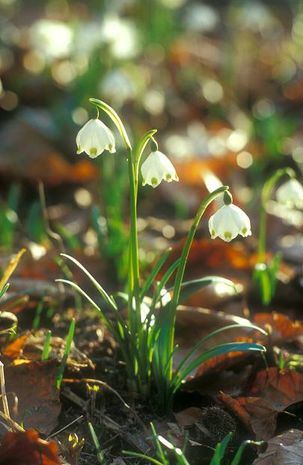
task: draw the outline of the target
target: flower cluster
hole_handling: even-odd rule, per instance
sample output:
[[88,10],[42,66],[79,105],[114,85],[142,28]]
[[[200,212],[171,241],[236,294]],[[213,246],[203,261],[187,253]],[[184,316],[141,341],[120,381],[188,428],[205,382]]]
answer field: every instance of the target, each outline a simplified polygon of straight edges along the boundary
[[[218,237],[227,242],[232,240],[239,235],[246,237],[251,235],[251,227],[249,217],[238,207],[232,204],[230,198],[226,198],[225,203],[209,220],[209,230],[212,239]],[[76,141],[78,149],[78,154],[84,152],[94,159],[106,150],[114,154],[115,150],[115,141],[113,133],[106,125],[97,118],[89,120],[79,132]],[[156,146],[156,150],[152,151],[142,164],[141,166],[142,184],[157,187],[163,180],[167,182],[178,181],[179,179],[175,169],[172,163],[165,154],[159,151]],[[281,190],[281,198],[286,194]],[[294,192],[297,186],[292,186]]]

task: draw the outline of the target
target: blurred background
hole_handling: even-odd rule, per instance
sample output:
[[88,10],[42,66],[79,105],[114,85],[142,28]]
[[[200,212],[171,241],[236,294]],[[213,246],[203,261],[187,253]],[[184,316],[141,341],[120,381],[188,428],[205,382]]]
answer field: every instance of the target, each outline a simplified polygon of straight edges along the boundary
[[[170,241],[183,237],[187,227],[186,220],[192,216],[202,196],[220,180],[225,184],[230,184],[237,203],[246,206],[252,215],[258,210],[258,193],[268,175],[281,166],[292,166],[301,177],[303,164],[302,104],[303,100],[303,4],[298,0],[261,1],[225,0],[200,1],[196,0],[77,0],[0,0],[0,194],[1,248],[8,251],[25,244],[38,258],[48,247],[47,221],[69,249],[83,249],[89,256],[98,252],[111,260],[121,276],[125,273],[126,260],[127,184],[124,157],[105,155],[92,162],[84,154],[76,155],[75,137],[81,126],[96,113],[87,101],[89,97],[100,98],[114,107],[124,120],[133,140],[149,128],[157,128],[159,147],[176,165],[181,183],[163,185],[155,191],[150,187],[141,191],[139,228],[144,231],[142,257],[148,262],[153,260],[152,248],[165,249]],[[301,212],[289,218],[298,228],[303,224]],[[42,189],[38,192],[39,180],[43,183],[47,201],[44,206]]]

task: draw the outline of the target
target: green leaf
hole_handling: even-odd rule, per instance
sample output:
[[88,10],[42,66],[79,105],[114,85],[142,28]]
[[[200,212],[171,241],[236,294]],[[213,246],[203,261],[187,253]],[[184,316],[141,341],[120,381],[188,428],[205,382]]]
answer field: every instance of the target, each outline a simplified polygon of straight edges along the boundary
[[241,458],[245,448],[249,445],[262,446],[264,443],[264,441],[254,441],[249,440],[242,442],[242,443],[238,449],[230,465],[239,465]]
[[156,277],[171,253],[171,248],[169,248],[159,259],[154,266],[151,272],[147,278],[141,290],[140,295],[140,299],[142,300],[152,285]]
[[234,329],[245,329],[243,328],[255,330],[266,336],[267,336],[267,332],[261,328],[248,322],[247,324],[238,324],[240,323],[225,326],[214,331],[210,333],[198,341],[182,360],[175,371],[175,376],[177,377],[179,372],[182,368],[198,350],[202,348],[207,341],[223,332],[228,331]]
[[235,352],[241,352],[254,351],[265,352],[266,348],[261,344],[249,343],[243,343],[233,342],[219,345],[212,348],[201,354],[188,364],[184,369],[179,371],[174,382],[173,393],[179,388],[182,383],[191,372],[210,359],[214,357],[222,355],[226,353]]
[[101,295],[107,304],[113,308],[114,310],[118,310],[115,302],[113,298],[109,296],[102,286],[98,283],[98,282],[88,271],[79,261],[72,257],[64,253],[59,254],[66,258],[78,266],[90,280],[91,282]]
[[223,460],[225,453],[227,447],[232,437],[232,433],[231,432],[227,434],[222,441],[217,444],[215,450],[214,454],[210,463],[210,465],[221,465],[221,461]]
[[66,341],[64,353],[62,360],[60,364],[56,378],[56,386],[59,390],[63,379],[63,376],[68,357],[71,349],[71,347],[73,340],[75,328],[75,320],[76,319],[72,318],[66,339]]

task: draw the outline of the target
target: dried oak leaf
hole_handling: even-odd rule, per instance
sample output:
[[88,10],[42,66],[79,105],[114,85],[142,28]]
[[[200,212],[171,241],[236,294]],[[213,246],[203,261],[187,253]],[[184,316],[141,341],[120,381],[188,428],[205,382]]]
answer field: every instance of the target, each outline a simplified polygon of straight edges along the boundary
[[282,342],[299,342],[303,343],[303,323],[299,321],[295,320],[291,320],[288,316],[278,313],[272,312],[274,313],[259,313],[255,314],[254,319],[255,324],[266,329],[271,335],[271,340],[272,344],[279,344]]
[[[61,407],[59,393],[55,386],[55,382],[57,371],[57,365],[56,361],[49,361],[45,362],[34,362],[5,367],[5,379],[11,413],[14,420],[24,425],[25,429],[34,428],[45,434],[49,434],[57,424],[58,417],[60,413]],[[17,404],[14,399],[18,400]]]
[[303,432],[295,429],[286,432],[269,440],[268,442],[268,446],[265,452],[259,455],[259,457],[254,461],[252,465],[299,465],[303,463]]
[[41,439],[36,431],[32,430],[29,430],[24,432],[10,432],[6,433],[1,442],[0,451],[0,465],[60,465],[57,445],[53,442],[48,442]]
[[303,401],[303,374],[288,370],[281,371],[277,368],[273,367],[267,370],[263,370],[258,373],[250,390],[247,397],[240,397],[235,399],[224,393],[219,394],[219,399],[236,414],[246,427],[256,434],[257,439],[268,439],[272,437],[276,429],[277,416],[292,404]]

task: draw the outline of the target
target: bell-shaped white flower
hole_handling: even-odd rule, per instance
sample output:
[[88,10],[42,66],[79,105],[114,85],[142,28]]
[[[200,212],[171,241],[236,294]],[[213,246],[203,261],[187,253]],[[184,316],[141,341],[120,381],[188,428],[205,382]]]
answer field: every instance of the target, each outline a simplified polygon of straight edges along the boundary
[[209,222],[209,229],[212,239],[219,237],[224,241],[229,242],[233,239],[239,234],[245,237],[251,234],[251,228],[250,219],[243,210],[233,204],[229,204],[221,207],[215,214],[210,217]]
[[291,178],[277,189],[276,194],[277,199],[279,203],[286,205],[287,207],[303,208],[303,188],[299,181],[295,178]]
[[160,151],[156,150],[156,151],[151,152],[144,162],[141,167],[141,172],[143,180],[143,186],[147,184],[155,188],[159,185],[162,180],[164,180],[168,182],[177,181],[179,180],[175,169],[173,165],[169,159]]
[[98,119],[90,119],[80,130],[77,135],[76,139],[77,149],[77,153],[81,153],[84,152],[92,158],[95,158],[104,152],[105,149],[112,153],[116,152],[115,147],[115,141],[114,136],[111,130],[102,122]]

